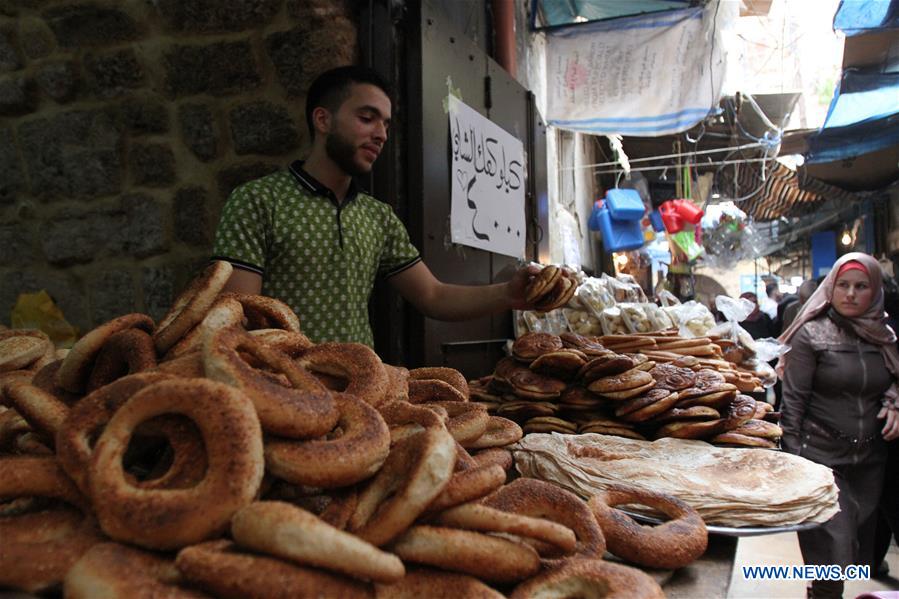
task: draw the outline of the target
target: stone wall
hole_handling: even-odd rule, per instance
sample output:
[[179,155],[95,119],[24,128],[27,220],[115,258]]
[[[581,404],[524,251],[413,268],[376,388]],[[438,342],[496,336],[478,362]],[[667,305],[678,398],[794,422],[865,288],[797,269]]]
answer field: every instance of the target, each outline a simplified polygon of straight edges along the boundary
[[223,201],[236,185],[279,168],[301,154],[309,140],[304,114],[305,89],[319,71],[356,61],[356,28],[348,0],[102,0],[90,2],[47,0],[4,0],[0,5],[0,323],[8,324],[18,293],[47,289],[71,323],[84,331],[120,314],[139,310],[159,319],[176,293],[208,258],[214,230]]

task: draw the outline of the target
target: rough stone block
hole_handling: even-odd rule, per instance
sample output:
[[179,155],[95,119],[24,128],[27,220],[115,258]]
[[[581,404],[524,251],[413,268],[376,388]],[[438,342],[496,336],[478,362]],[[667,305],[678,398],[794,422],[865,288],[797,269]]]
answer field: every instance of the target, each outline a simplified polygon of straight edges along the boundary
[[36,106],[36,96],[33,82],[23,76],[8,76],[0,79],[0,115],[9,116],[23,115],[32,112]]
[[174,291],[175,267],[168,266],[159,266],[145,267],[141,269],[141,285],[143,293],[143,311],[158,322],[167,312],[171,306],[174,298]]
[[260,79],[250,43],[244,41],[216,43],[206,46],[175,46],[165,57],[165,66],[167,73],[166,84],[169,92],[178,97],[203,93],[220,96],[246,91],[256,88],[260,83]]
[[199,187],[189,187],[178,190],[175,196],[173,204],[174,212],[174,228],[176,239],[190,245],[211,248],[214,236],[215,223],[211,215],[210,202],[206,189]]
[[205,162],[217,156],[219,143],[212,112],[207,105],[189,104],[179,107],[179,120],[184,141],[190,150],[201,160]]
[[287,0],[286,6],[288,15],[293,19],[307,23],[312,27],[321,27],[330,23],[336,18],[346,18],[351,16],[350,8],[346,0]]
[[303,96],[316,76],[327,69],[354,62],[356,43],[356,31],[352,23],[346,19],[339,19],[325,27],[314,27],[308,22],[286,31],[275,33],[266,38],[266,49],[271,60],[275,67],[279,81],[290,96]]
[[224,201],[235,188],[244,183],[271,173],[277,171],[279,167],[275,165],[258,162],[239,165],[228,168],[217,173],[217,181],[220,197]]
[[33,262],[37,256],[37,247],[30,231],[21,223],[0,226],[0,264],[10,265],[14,264],[18,265],[29,264]]
[[202,33],[232,31],[238,31],[266,24],[278,10],[280,4],[279,0],[158,0],[154,3],[171,30]]
[[0,286],[0,319],[8,324],[9,316],[20,293],[34,293],[43,289],[48,293],[62,312],[67,321],[82,332],[92,329],[88,316],[86,297],[76,278],[71,273],[41,272],[31,268],[20,270],[11,270],[0,273],[4,284]]
[[168,145],[154,144],[140,145],[136,144],[131,147],[130,165],[133,183],[140,186],[161,187],[169,185],[175,182],[176,178],[174,155]]
[[126,129],[133,135],[160,134],[169,131],[169,117],[167,104],[153,98],[142,98],[136,97],[127,99],[121,103],[122,118]]
[[126,229],[127,222],[124,212],[97,212],[75,217],[59,218],[44,223],[42,235],[44,255],[51,264],[62,266],[90,262],[100,256],[119,253],[123,245],[123,233]]
[[0,205],[13,203],[17,194],[23,186],[23,179],[21,165],[12,130],[8,128],[0,131]]
[[266,102],[255,102],[239,106],[232,110],[229,116],[232,137],[236,153],[240,155],[249,154],[282,155],[299,146],[299,137],[294,123],[285,108]]
[[54,33],[60,45],[67,48],[110,45],[119,42],[137,39],[140,35],[140,28],[137,22],[124,11],[113,8],[84,3],[54,7],[42,12],[43,17]]
[[168,249],[168,238],[166,232],[164,211],[160,202],[150,196],[143,194],[133,194],[122,198],[122,208],[125,214],[125,227],[123,231],[123,251],[130,255],[141,258],[164,252]]
[[7,72],[20,69],[23,65],[21,57],[15,43],[15,37],[12,31],[0,31],[0,72]]
[[57,102],[66,102],[72,99],[76,94],[78,82],[78,77],[73,63],[68,61],[43,64],[37,70],[35,76],[36,83],[41,91]]
[[121,187],[121,133],[111,111],[101,110],[71,110],[47,119],[39,119],[23,123],[17,127],[18,137],[29,175],[32,193],[36,196],[50,200],[75,197],[93,197],[118,193]]
[[144,81],[144,73],[141,65],[133,50],[126,49],[105,54],[89,56],[85,60],[85,68],[91,74],[95,91],[102,97],[109,97],[121,95],[128,90],[142,86]]
[[98,326],[114,318],[137,311],[136,285],[132,273],[123,269],[109,269],[105,268],[87,278],[88,296],[90,307],[90,318],[93,326]]
[[49,55],[55,50],[56,44],[54,35],[42,20],[32,17],[23,17],[18,19],[19,25],[19,39],[22,50],[27,58],[32,59],[37,59],[45,57]]

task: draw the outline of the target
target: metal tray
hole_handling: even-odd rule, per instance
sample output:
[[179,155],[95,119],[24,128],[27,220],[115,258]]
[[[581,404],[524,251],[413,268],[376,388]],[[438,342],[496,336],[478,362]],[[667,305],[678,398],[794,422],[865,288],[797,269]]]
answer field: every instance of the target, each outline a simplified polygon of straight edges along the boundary
[[[787,525],[764,527],[732,527],[713,525],[706,525],[709,534],[715,534],[724,536],[739,537],[759,536],[787,532],[791,532],[809,530],[819,527],[823,523],[813,522],[806,522],[793,525]],[[642,514],[625,509],[615,508],[638,521],[650,524],[660,524],[664,522],[658,518]]]

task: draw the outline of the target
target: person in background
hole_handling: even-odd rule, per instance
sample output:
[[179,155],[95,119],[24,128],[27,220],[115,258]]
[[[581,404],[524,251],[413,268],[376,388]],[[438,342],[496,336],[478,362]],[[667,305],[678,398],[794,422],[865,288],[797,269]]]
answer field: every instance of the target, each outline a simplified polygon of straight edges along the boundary
[[769,315],[762,311],[759,306],[756,294],[752,292],[744,292],[740,297],[748,300],[755,305],[753,312],[743,321],[739,323],[754,339],[766,338],[774,336],[772,321]]
[[529,308],[524,299],[528,279],[540,271],[537,267],[520,267],[508,282],[489,285],[451,285],[438,280],[422,260],[407,231],[390,206],[359,190],[353,177],[368,174],[385,145],[392,116],[392,104],[386,82],[375,71],[356,65],[329,70],[315,79],[307,94],[306,117],[313,144],[306,161],[294,161],[288,168],[244,184],[233,191],[223,209],[214,242],[213,259],[229,261],[235,268],[223,291],[266,295],[282,300],[298,314],[304,333],[313,341],[355,342],[374,345],[367,304],[377,277],[387,280],[403,297],[429,318],[450,321],[470,319],[513,309]]
[[791,325],[802,306],[805,304],[814,292],[818,285],[816,281],[810,279],[802,282],[798,290],[797,301],[787,305],[783,312],[783,325],[782,329],[785,330]]
[[[783,429],[782,449],[832,468],[839,491],[839,512],[820,528],[798,532],[800,548],[806,565],[831,565],[870,564],[873,558],[874,531],[887,454],[886,442],[899,437],[899,418],[897,414],[899,359],[895,335],[886,323],[882,277],[878,262],[866,254],[852,252],[841,257],[780,338],[790,349],[780,360],[777,370],[783,381],[783,401],[780,425]],[[811,597],[842,597],[843,581],[814,580],[808,590]]]
[[762,311],[767,314],[773,322],[777,316],[777,306],[782,297],[777,281],[772,281],[768,283],[767,282],[765,290],[766,293],[765,297],[757,301]]
[[[899,493],[899,439],[888,442],[886,469],[878,514],[875,537],[874,559],[871,564],[872,576],[886,576],[889,572],[889,566],[885,559],[892,537],[899,543]],[[884,305],[887,315],[888,322],[893,331],[899,330],[899,284],[891,277],[884,276]]]

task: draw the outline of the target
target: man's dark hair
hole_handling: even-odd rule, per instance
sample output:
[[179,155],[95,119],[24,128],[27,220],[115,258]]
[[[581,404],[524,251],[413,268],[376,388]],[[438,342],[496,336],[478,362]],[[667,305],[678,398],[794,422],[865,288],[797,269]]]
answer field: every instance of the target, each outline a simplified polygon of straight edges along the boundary
[[766,285],[766,295],[770,298],[774,292],[779,290],[779,286],[777,282],[771,282]]
[[364,66],[351,65],[336,68],[323,72],[313,82],[308,90],[306,104],[306,120],[310,133],[314,138],[315,132],[312,117],[313,110],[320,106],[326,108],[332,113],[336,112],[349,95],[351,86],[355,84],[371,84],[381,89],[389,98],[391,94],[388,83],[382,76],[372,69]]

